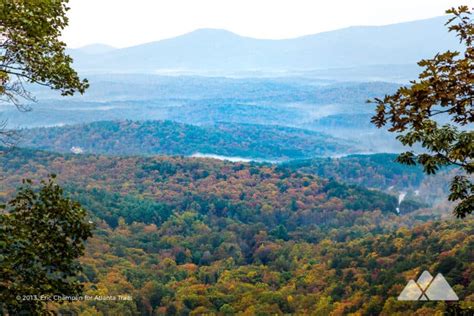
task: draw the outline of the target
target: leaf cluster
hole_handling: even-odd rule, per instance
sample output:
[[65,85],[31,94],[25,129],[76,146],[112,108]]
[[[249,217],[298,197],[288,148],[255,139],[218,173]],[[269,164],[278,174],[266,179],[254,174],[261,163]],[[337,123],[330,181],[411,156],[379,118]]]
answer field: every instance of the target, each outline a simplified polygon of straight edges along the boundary
[[[91,236],[92,224],[86,221],[87,213],[79,204],[64,197],[62,188],[56,184],[52,176],[48,181],[43,181],[40,189],[35,189],[30,180],[24,180],[24,186],[19,189],[17,195],[4,206],[0,218],[0,300],[6,307],[11,314],[24,313],[36,314],[43,310],[44,301],[40,299],[41,295],[76,295],[81,293],[82,286],[76,278],[81,271],[80,266],[76,259],[84,253],[84,241]],[[26,300],[18,299],[17,295],[37,295],[38,299]]]
[[[454,201],[460,201],[454,211],[457,217],[464,217],[474,209],[474,194],[471,174],[474,170],[474,133],[471,126],[474,121],[474,110],[473,106],[474,94],[474,26],[469,8],[465,5],[446,11],[454,16],[447,22],[449,30],[456,33],[460,41],[466,48],[463,53],[449,51],[437,54],[434,58],[420,61],[418,65],[424,69],[419,76],[419,81],[412,81],[410,86],[401,87],[394,95],[387,95],[382,99],[378,98],[368,101],[376,104],[376,112],[371,121],[379,128],[387,126],[390,132],[398,133],[397,139],[404,145],[411,147],[418,145],[424,150],[418,155],[413,150],[400,155],[398,161],[407,165],[421,164],[427,174],[435,174],[441,166],[456,165],[463,171],[463,175],[453,180],[450,199]],[[459,23],[453,25],[454,20]]]
[[0,77],[1,82],[0,93],[14,98],[15,93],[20,91],[11,90],[13,80],[20,81],[24,80],[33,83],[44,85],[60,91],[64,95],[71,95],[76,92],[83,93],[88,86],[87,80],[81,81],[71,66],[72,58],[65,53],[66,44],[59,39],[63,29],[68,25],[68,19],[66,15],[68,9],[67,5],[68,1],[42,0],[29,1],[25,0],[5,0],[0,3]]

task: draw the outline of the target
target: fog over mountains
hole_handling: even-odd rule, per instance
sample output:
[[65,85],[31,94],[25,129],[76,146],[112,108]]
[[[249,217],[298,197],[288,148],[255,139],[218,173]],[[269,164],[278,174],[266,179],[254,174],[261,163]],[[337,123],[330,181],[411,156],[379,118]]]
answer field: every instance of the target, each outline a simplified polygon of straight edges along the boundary
[[[316,155],[336,155],[353,153],[398,152],[402,149],[392,134],[375,128],[370,120],[374,112],[373,104],[367,104],[366,100],[394,93],[400,85],[417,78],[420,70],[415,63],[423,58],[431,58],[437,53],[450,49],[460,49],[456,37],[445,28],[446,16],[431,19],[385,26],[354,27],[287,40],[262,40],[243,37],[224,30],[202,29],[174,38],[127,48],[119,49],[102,44],[94,44],[78,49],[69,50],[75,61],[75,68],[92,84],[86,94],[66,99],[44,87],[28,87],[40,102],[33,105],[34,112],[20,113],[14,108],[0,105],[0,120],[7,117],[10,128],[24,128],[74,125],[98,121],[170,121],[198,128],[201,132],[181,133],[180,127],[158,124],[152,128],[159,134],[146,135],[201,135],[210,130],[209,137],[239,143],[233,140],[236,132],[227,130],[217,135],[214,130],[221,124],[233,124],[243,134],[251,134],[259,143],[270,139],[281,140],[282,146],[265,152],[245,148],[242,152],[223,151],[219,148],[187,148],[177,154],[200,152],[222,155],[235,155],[248,159],[300,158]],[[290,128],[329,135],[334,139],[326,139],[332,145],[338,145],[336,138],[350,142],[356,149],[333,150],[324,146],[326,142],[315,136],[321,146],[307,154],[280,154],[281,148],[291,147],[285,129]],[[136,148],[149,153],[162,152],[141,146],[142,135],[131,139],[137,140]],[[88,147],[75,140],[63,148]],[[68,128],[56,132],[54,143]],[[104,142],[115,142],[118,138],[113,135]],[[272,137],[266,132],[269,126],[274,127]],[[176,141],[176,145],[184,142],[188,147],[193,141]],[[251,132],[241,124],[252,124]],[[243,140],[247,147],[252,143]],[[134,143],[128,139],[122,143]]]
[[121,49],[116,49],[102,45],[94,45],[83,48],[69,50],[75,60],[75,67],[85,73],[215,73],[220,74],[254,72],[284,73],[294,71],[312,71],[333,68],[360,68],[384,65],[401,65],[414,64],[422,58],[429,58],[438,52],[459,47],[457,40],[445,27],[446,17],[439,17],[430,19],[384,26],[358,26],[286,40],[266,40],[243,37],[225,30],[201,29],[178,37]]

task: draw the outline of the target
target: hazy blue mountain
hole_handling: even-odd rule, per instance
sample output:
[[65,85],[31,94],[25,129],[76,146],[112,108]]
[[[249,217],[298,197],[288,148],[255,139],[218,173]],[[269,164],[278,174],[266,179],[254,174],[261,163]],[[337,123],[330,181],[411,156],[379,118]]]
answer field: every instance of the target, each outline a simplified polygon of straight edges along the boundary
[[117,49],[114,47],[109,45],[98,43],[88,45],[75,49],[73,49],[69,50],[73,53],[78,53],[87,54],[91,55],[108,53]]
[[448,33],[445,24],[446,16],[430,19],[385,26],[358,26],[286,40],[265,40],[243,37],[225,30],[203,29],[177,37],[127,48],[109,51],[99,55],[87,56],[80,54],[76,56],[76,66],[84,72],[141,73],[178,73],[195,72],[200,73],[251,72],[262,72],[281,73],[333,68],[362,67],[381,65],[399,65],[415,64],[419,59],[431,57],[438,52],[448,49],[456,49],[459,45],[454,35]]
[[[162,99],[177,100],[230,100],[255,105],[272,105],[290,102],[324,104],[344,103],[353,104],[364,104],[367,99],[395,92],[400,84],[380,81],[360,82],[340,82],[329,80],[320,80],[304,77],[254,78],[239,78],[196,76],[168,76],[144,74],[116,74],[94,75],[86,75],[90,83],[90,87],[84,95],[77,94],[73,97],[63,98],[60,93],[47,88],[35,86],[28,86],[29,90],[40,100],[58,99],[62,102],[74,101],[99,101],[152,100]],[[411,79],[417,78],[415,74]]]
[[[281,125],[322,130],[333,128],[340,130],[340,125],[350,118],[352,122],[351,128],[365,128],[369,123],[374,109],[373,105],[366,104],[366,100],[394,92],[400,85],[381,82],[332,83],[308,80],[301,78],[255,78],[239,79],[216,77],[168,77],[152,75],[128,75],[96,75],[86,76],[92,85],[84,96],[77,95],[71,98],[62,98],[59,94],[43,89],[30,89],[40,102],[32,104],[32,111],[24,113],[17,111],[15,107],[0,105],[0,120],[7,118],[10,128],[35,127],[90,122],[100,120],[169,120],[196,125],[211,125],[217,122],[248,123],[264,125]],[[321,121],[324,117],[345,114],[345,117],[335,118],[340,124]]]
[[95,56],[109,53],[116,49],[117,48],[111,46],[99,43],[95,43],[78,48],[71,49],[67,49],[67,53],[76,61],[78,62],[80,61],[89,60]]

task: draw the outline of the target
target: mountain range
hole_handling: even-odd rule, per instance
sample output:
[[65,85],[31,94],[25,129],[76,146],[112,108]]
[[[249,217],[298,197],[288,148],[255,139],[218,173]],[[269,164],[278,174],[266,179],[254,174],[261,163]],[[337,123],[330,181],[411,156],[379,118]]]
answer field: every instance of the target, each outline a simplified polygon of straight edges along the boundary
[[358,26],[291,39],[279,40],[269,40],[244,37],[225,30],[211,29],[202,29],[177,37],[126,48],[118,49],[100,44],[96,44],[68,51],[74,58],[76,68],[85,73],[201,73],[234,73],[257,72],[284,74],[289,72],[310,71],[333,68],[373,67],[379,65],[400,65],[414,64],[422,58],[429,58],[441,51],[458,48],[459,44],[455,36],[449,33],[444,25],[448,17],[438,17],[429,19],[383,26]]

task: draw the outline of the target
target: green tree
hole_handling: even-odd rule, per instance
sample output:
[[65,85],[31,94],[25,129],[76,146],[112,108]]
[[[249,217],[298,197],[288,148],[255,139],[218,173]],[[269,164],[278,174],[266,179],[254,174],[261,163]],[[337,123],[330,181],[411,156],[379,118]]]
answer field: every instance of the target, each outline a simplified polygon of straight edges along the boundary
[[[456,32],[460,41],[465,47],[463,54],[449,51],[438,54],[433,58],[420,61],[418,65],[424,68],[417,81],[412,81],[410,86],[401,87],[395,94],[386,96],[382,99],[377,98],[369,101],[377,104],[376,114],[371,121],[379,128],[388,125],[390,132],[398,133],[397,139],[405,146],[421,145],[423,152],[416,154],[413,150],[403,153],[397,158],[399,162],[410,165],[421,164],[427,174],[434,174],[442,167],[448,165],[456,165],[463,171],[461,175],[455,176],[452,181],[449,201],[459,201],[454,210],[455,216],[463,218],[474,210],[474,185],[472,181],[472,174],[474,170],[474,132],[471,127],[474,120],[474,110],[473,106],[474,94],[474,26],[471,16],[471,12],[466,5],[446,11],[454,16],[447,22],[450,31]],[[450,122],[441,125],[442,120]],[[453,25],[454,20],[459,23]]]
[[81,293],[83,287],[76,277],[81,273],[81,267],[76,259],[84,253],[84,241],[91,236],[92,224],[86,220],[87,213],[80,205],[63,196],[63,190],[57,185],[52,177],[47,181],[43,181],[40,188],[33,187],[31,181],[25,180],[23,186],[19,188],[16,197],[1,207],[0,220],[0,309],[6,309],[11,315],[24,314],[32,315],[48,313],[44,310],[46,300],[44,298],[55,295],[77,295]]
[[[65,43],[59,40],[62,30],[67,26],[68,20],[66,13],[68,0],[1,0],[0,5],[0,102],[12,103],[21,109],[26,109],[21,104],[20,99],[34,100],[33,96],[25,89],[24,83],[30,83],[42,85],[59,91],[64,95],[71,95],[77,92],[83,93],[88,86],[87,80],[81,80],[71,66],[72,58],[65,53]],[[11,136],[3,128],[2,136]]]

